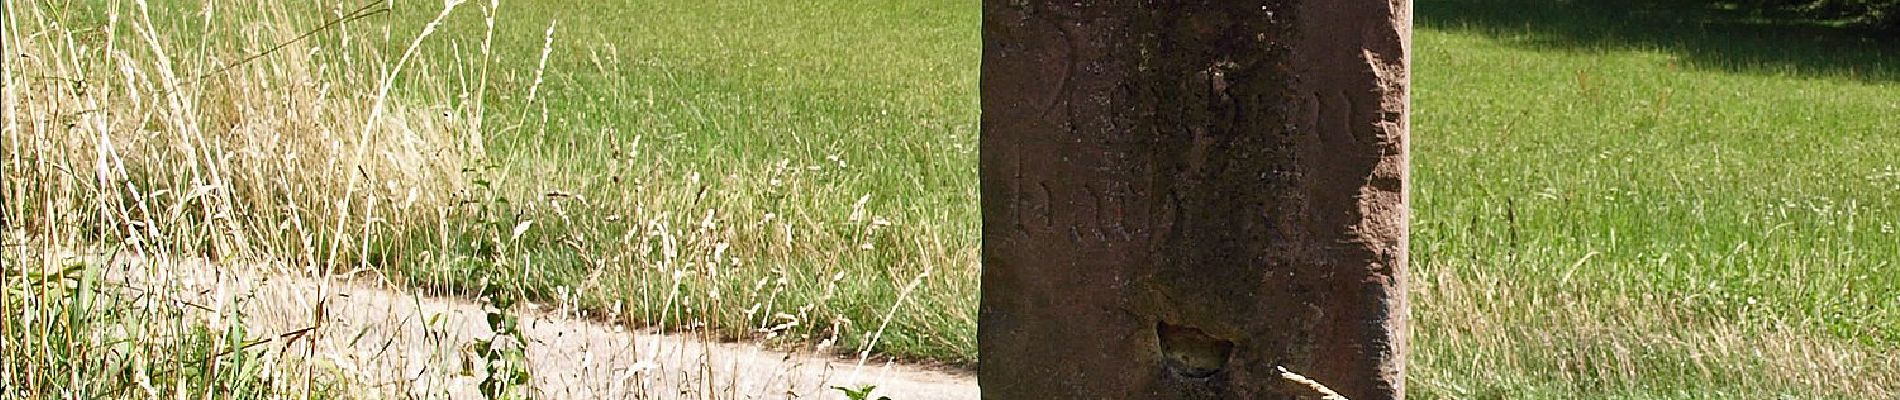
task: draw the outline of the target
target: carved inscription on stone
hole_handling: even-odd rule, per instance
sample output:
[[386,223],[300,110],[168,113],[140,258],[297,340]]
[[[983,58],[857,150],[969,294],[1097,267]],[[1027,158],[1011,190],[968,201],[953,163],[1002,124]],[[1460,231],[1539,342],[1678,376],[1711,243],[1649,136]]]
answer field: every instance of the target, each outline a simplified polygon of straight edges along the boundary
[[1293,399],[1308,394],[1278,378],[1281,365],[1329,383],[1353,399],[1392,399],[1402,392],[1406,69],[1408,1],[985,0],[984,9],[982,180],[984,264],[979,346],[981,381],[988,399]]

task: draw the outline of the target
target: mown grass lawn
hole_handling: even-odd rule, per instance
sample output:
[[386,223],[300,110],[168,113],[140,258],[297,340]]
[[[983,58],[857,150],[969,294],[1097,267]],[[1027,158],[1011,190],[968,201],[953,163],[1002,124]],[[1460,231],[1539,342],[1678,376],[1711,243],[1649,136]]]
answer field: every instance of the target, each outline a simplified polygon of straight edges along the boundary
[[[1684,22],[1721,15],[1631,9],[1630,14],[1675,12],[1677,20],[1639,18],[1550,3],[1425,1],[1416,40],[1415,284],[1418,288],[1414,384],[1422,397],[1614,395],[1640,397],[1756,396],[1858,386],[1801,381],[1826,371],[1793,371],[1745,352],[1710,349],[1695,342],[1732,339],[1737,346],[1842,347],[1879,354],[1900,345],[1900,274],[1893,273],[1900,243],[1900,123],[1893,48],[1863,43],[1803,42],[1807,28]],[[521,7],[507,20],[532,33],[550,20],[562,20],[556,81],[550,114],[575,119],[550,128],[552,140],[524,141],[506,152],[544,163],[560,153],[561,138],[598,139],[599,125],[652,140],[671,170],[746,177],[778,160],[821,165],[834,156],[853,165],[798,206],[839,215],[862,193],[909,230],[895,232],[954,249],[974,248],[974,122],[977,18],[972,2],[917,2],[901,7],[727,1],[690,4],[598,4],[582,14],[556,7]],[[969,337],[975,275],[951,273],[954,284],[927,287],[934,305],[896,312],[902,336]],[[917,340],[886,343],[882,351],[963,362],[974,359],[967,345]],[[946,254],[899,252],[859,259],[841,268],[873,276]],[[627,63],[603,73],[581,54],[614,53]],[[1891,362],[1876,373],[1840,376],[1873,384],[1896,380]],[[747,190],[765,179],[740,177],[718,190]],[[859,290],[902,287],[905,276],[895,275]],[[509,54],[533,54],[536,43],[525,41]],[[974,268],[965,257],[947,266]],[[762,206],[751,213],[786,212]],[[845,312],[860,321],[877,316]]]
[[[1900,393],[1900,159],[1900,49],[1848,30],[1680,6],[1491,0],[1420,0],[1414,50],[1413,335],[1410,383],[1417,398],[1875,398]],[[473,147],[451,202],[435,225],[362,224],[363,246],[342,251],[349,262],[381,266],[396,280],[458,293],[501,289],[578,302],[626,323],[973,366],[978,262],[976,190],[978,11],[974,0],[866,4],[831,0],[792,2],[760,0],[654,1],[576,0],[561,2],[464,3],[430,39],[394,97],[414,109],[439,110]],[[435,3],[397,2],[393,11],[349,26],[398,25],[379,54],[388,60],[440,10]],[[338,29],[314,41],[342,40]]]
[[[1416,288],[1414,386],[1422,398],[1615,396],[1675,398],[1817,393],[1839,395],[1900,380],[1891,358],[1860,361],[1862,369],[1799,366],[1815,351],[1884,354],[1900,346],[1900,195],[1900,90],[1894,47],[1855,40],[1831,28],[1768,25],[1708,12],[1561,3],[1422,0],[1416,42],[1414,284]],[[499,10],[500,65],[529,70],[549,24],[556,25],[545,87],[546,124],[490,137],[503,169],[532,172],[539,190],[570,190],[557,182],[613,193],[604,159],[636,138],[652,159],[640,171],[665,209],[703,198],[682,213],[742,221],[793,217],[817,233],[788,248],[742,232],[716,236],[762,262],[797,269],[790,292],[819,290],[837,271],[848,275],[842,298],[790,293],[857,324],[890,318],[879,352],[962,364],[971,362],[976,274],[975,144],[978,18],[974,1],[937,1],[871,6],[847,2],[596,2],[567,6],[505,5]],[[854,247],[864,232],[852,206],[892,222],[872,250]],[[793,191],[784,188],[782,165],[808,173]],[[1740,348],[1788,347],[1767,356]],[[897,296],[913,280],[922,283],[907,296]],[[1859,382],[1808,382],[1818,376]],[[462,28],[480,28],[471,13]]]
[[1900,162],[1900,78],[1897,48],[1802,26],[1749,26],[1718,14],[1638,7],[1623,9],[1574,4],[1486,1],[1422,1],[1416,63],[1414,249],[1418,383],[1433,396],[1571,397],[1576,391],[1635,398],[1764,398],[1782,394],[1806,397],[1805,385],[1845,398],[1865,396],[1848,387],[1892,388],[1894,359],[1872,362],[1883,369],[1828,379],[1816,374],[1851,363],[1817,348],[1859,348],[1870,354],[1892,354],[1900,339],[1900,180],[1894,176]]

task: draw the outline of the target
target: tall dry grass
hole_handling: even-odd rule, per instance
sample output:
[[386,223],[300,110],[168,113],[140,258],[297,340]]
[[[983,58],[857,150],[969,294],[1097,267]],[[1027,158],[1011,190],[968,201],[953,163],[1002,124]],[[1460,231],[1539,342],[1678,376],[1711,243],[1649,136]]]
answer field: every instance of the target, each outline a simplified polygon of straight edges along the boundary
[[166,279],[196,275],[169,261],[119,262],[123,260],[211,259],[230,265],[261,263],[325,277],[371,272],[366,253],[380,232],[441,226],[464,188],[463,165],[482,154],[476,107],[420,107],[398,97],[449,98],[441,77],[408,69],[433,32],[399,32],[387,24],[361,23],[386,12],[381,1],[324,10],[289,7],[269,2],[204,2],[189,10],[144,1],[58,2],[6,0],[0,34],[6,50],[0,104],[0,225],[5,242],[0,309],[0,398],[326,397],[351,391],[312,363],[263,355],[276,332],[249,332],[235,308],[182,301],[161,291]]
[[[204,268],[265,266],[278,272],[337,279],[381,281],[485,299],[505,316],[520,299],[570,304],[658,330],[812,343],[823,352],[850,350],[862,365],[890,331],[929,332],[929,327],[894,326],[895,315],[941,304],[911,302],[945,257],[880,270],[877,247],[957,256],[946,263],[973,264],[973,250],[944,248],[941,238],[892,241],[879,232],[893,225],[867,206],[869,195],[848,209],[774,214],[760,200],[797,203],[805,193],[819,191],[819,173],[843,172],[789,163],[728,180],[771,179],[769,193],[723,189],[697,172],[667,170],[637,140],[618,144],[617,137],[602,137],[611,154],[594,154],[605,172],[575,174],[554,158],[490,156],[486,136],[534,129],[549,117],[532,99],[548,94],[542,85],[557,28],[552,24],[542,37],[541,60],[533,70],[506,71],[489,61],[511,56],[493,50],[498,3],[447,2],[416,24],[394,21],[384,1],[305,8],[273,2],[62,3],[5,0],[4,143],[0,145],[9,287],[31,288],[0,293],[9,314],[71,316],[102,310],[113,318],[0,325],[0,391],[27,397],[230,393],[229,381],[256,389],[249,394],[329,397],[359,394],[358,382],[324,363],[286,355],[285,332],[250,332],[300,318],[241,314],[239,306],[190,305],[164,290],[193,286]],[[153,353],[195,355],[209,368],[184,376],[166,368],[164,359],[88,350],[143,342]],[[529,106],[501,109],[485,101],[522,81]],[[481,25],[475,35],[446,33],[453,17],[476,15]],[[310,325],[296,337],[361,335]],[[185,384],[127,382],[114,376],[163,377]],[[521,358],[517,352],[476,351],[474,357]],[[61,341],[33,341],[59,332]]]
[[1889,398],[1900,396],[1900,354],[1870,344],[1818,334],[1794,322],[1707,313],[1681,304],[1683,299],[1648,291],[1606,296],[1584,288],[1527,287],[1509,284],[1506,277],[1480,272],[1461,272],[1441,264],[1418,267],[1413,289],[1414,314],[1425,315],[1415,330],[1412,363],[1431,367],[1412,371],[1411,383],[1433,398],[1490,398],[1500,396],[1562,397],[1582,392],[1645,398]]
[[[392,32],[368,32],[342,24],[294,42],[319,20],[281,6],[205,3],[205,8],[184,15],[168,9],[163,17],[144,2],[116,1],[102,8],[55,8],[52,2],[9,3],[7,83],[5,100],[7,139],[4,144],[10,232],[43,241],[116,245],[141,253],[189,254],[213,258],[265,258],[294,260],[303,265],[334,265],[362,254],[366,238],[378,230],[437,225],[465,182],[460,174],[465,161],[482,153],[468,109],[414,107],[391,99],[396,81],[429,81],[427,74],[402,75],[414,55],[386,52]],[[354,19],[361,10],[336,10],[334,19]]]

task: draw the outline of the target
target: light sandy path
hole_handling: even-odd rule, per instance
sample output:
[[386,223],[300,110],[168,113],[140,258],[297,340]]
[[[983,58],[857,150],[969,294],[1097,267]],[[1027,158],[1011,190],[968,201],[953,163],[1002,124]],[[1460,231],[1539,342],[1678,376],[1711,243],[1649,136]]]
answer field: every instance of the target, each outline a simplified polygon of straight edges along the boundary
[[[392,288],[253,271],[233,271],[230,267],[172,262],[162,278],[154,278],[150,268],[127,268],[116,274],[133,286],[175,294],[178,300],[211,310],[240,310],[254,339],[319,326],[294,340],[276,340],[274,356],[303,359],[321,369],[335,371],[365,390],[398,397],[461,399],[481,398],[475,387],[481,380],[468,372],[482,370],[472,351],[475,340],[493,338],[481,305],[465,300],[422,296]],[[973,377],[965,373],[873,362],[860,368],[857,360],[810,354],[776,352],[749,343],[710,343],[690,338],[628,331],[622,327],[566,316],[559,309],[517,313],[527,340],[526,353],[539,399],[842,399],[831,386],[877,385],[876,395],[902,400],[975,399],[980,397]]]

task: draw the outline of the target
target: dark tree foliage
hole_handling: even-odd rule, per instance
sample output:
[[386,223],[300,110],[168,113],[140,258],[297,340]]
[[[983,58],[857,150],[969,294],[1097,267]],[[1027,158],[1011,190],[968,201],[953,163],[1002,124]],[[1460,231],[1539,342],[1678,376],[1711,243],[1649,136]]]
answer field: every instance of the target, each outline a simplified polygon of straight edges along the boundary
[[1765,11],[1793,12],[1813,18],[1842,21],[1879,28],[1892,32],[1900,32],[1900,0],[1741,0],[1739,5]]

